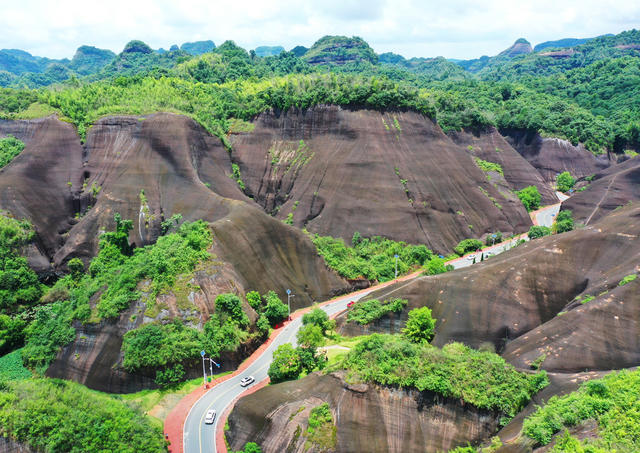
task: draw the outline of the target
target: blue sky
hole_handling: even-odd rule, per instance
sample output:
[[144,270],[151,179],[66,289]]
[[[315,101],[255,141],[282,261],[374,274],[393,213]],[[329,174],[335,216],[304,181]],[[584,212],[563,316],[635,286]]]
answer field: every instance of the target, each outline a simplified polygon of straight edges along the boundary
[[71,57],[78,46],[86,44],[119,52],[130,39],[141,39],[156,49],[189,41],[212,39],[217,45],[230,38],[248,50],[260,45],[281,45],[288,49],[298,44],[308,46],[327,33],[362,37],[379,53],[391,51],[407,56],[474,58],[483,55],[495,55],[520,37],[525,37],[534,45],[543,41],[569,37],[589,37],[607,33],[618,33],[640,25],[640,2],[631,1],[555,0],[520,1],[490,0],[479,1],[461,0],[432,1],[396,0],[332,0],[314,1],[290,0],[234,1],[204,0],[55,0],[0,0],[0,48],[21,48],[35,55],[57,58]]

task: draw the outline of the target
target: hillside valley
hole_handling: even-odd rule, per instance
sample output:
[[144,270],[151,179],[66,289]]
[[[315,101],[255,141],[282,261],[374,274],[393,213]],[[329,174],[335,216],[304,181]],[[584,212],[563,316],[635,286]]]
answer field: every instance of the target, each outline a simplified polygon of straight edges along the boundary
[[246,50],[233,41],[194,40],[157,49],[139,40],[130,40],[119,53],[83,44],[71,59],[38,58],[22,50],[0,50],[0,451],[285,452],[639,452],[640,335],[640,33],[636,29],[587,39],[557,39],[534,46],[523,37],[495,56],[466,60],[379,53],[360,36],[329,36],[287,50],[276,42]]

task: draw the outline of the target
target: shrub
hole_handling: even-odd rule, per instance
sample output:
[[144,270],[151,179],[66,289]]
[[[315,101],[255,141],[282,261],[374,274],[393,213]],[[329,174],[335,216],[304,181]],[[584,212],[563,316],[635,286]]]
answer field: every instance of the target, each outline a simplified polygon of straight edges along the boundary
[[623,286],[633,281],[637,278],[637,274],[631,274],[626,276],[619,282],[619,286]]
[[566,192],[570,190],[575,184],[575,180],[568,171],[566,171],[559,174],[556,179],[557,190],[561,192]]
[[323,310],[319,308],[316,308],[311,311],[303,315],[302,322],[304,326],[309,324],[316,325],[320,327],[323,335],[326,335],[327,331],[333,330],[335,327],[335,321],[329,319],[328,314]]
[[[599,380],[593,380],[583,383],[578,390],[567,395],[551,397],[543,407],[539,407],[536,411],[525,419],[523,425],[523,433],[528,437],[535,440],[538,444],[545,445],[549,443],[555,434],[569,427],[576,426],[587,420],[594,419],[598,422],[597,438],[584,442],[577,441],[579,447],[589,446],[595,450],[584,450],[578,449],[569,451],[613,451],[637,451],[640,447],[640,412],[638,412],[637,393],[640,386],[640,370],[630,371],[624,370],[617,373],[612,373]],[[560,440],[563,444],[570,440],[566,435]]]
[[161,371],[161,370],[156,371],[156,375],[155,382],[161,389],[165,389],[174,386],[183,381],[185,376],[185,372],[184,368],[181,364],[177,364],[172,367],[167,368]]
[[21,141],[10,135],[4,138],[0,138],[0,168],[2,168],[8,164],[17,156],[24,150],[25,144]]
[[[245,327],[249,325],[249,319],[242,309],[242,303],[240,299],[237,295],[230,293],[227,293],[216,296],[215,302],[216,310],[222,313],[230,316],[231,320],[237,323],[241,327]],[[219,317],[223,321],[226,319],[222,316]]]
[[95,392],[73,382],[54,379],[28,379],[8,382],[0,390],[0,424],[3,434],[38,451],[59,452],[106,451],[119,452],[158,452],[167,450],[160,428],[152,426],[149,420],[141,411],[132,409],[123,402],[113,397]]
[[409,311],[406,326],[401,332],[411,341],[415,343],[429,342],[433,336],[436,320],[431,317],[431,310],[427,307],[421,307]]
[[425,268],[425,272],[429,275],[435,275],[447,272],[455,269],[452,265],[447,265],[444,259],[438,257],[434,257],[426,264]]
[[257,291],[249,291],[246,295],[246,299],[249,304],[255,311],[259,311],[262,305],[262,299],[260,295]]
[[535,225],[530,228],[530,229],[528,233],[528,236],[530,240],[531,240],[546,236],[551,235],[552,231],[550,227]]
[[366,325],[377,320],[390,313],[398,313],[402,311],[409,301],[402,299],[385,300],[383,303],[376,299],[372,299],[362,302],[358,302],[353,305],[347,316],[348,322],[356,322],[362,325]]
[[385,385],[415,388],[420,391],[430,391],[445,397],[461,399],[478,408],[498,411],[507,416],[513,416],[523,408],[534,394],[549,383],[544,371],[531,375],[519,372],[494,353],[473,350],[460,343],[451,343],[440,349],[434,347],[426,343],[413,343],[403,336],[373,334],[361,340],[347,355],[341,366],[349,371],[348,378]]
[[483,245],[482,242],[476,239],[467,239],[460,241],[458,245],[453,250],[460,256],[464,255],[464,254],[469,252],[474,251],[481,249]]
[[487,161],[481,159],[476,157],[475,161],[478,167],[485,172],[492,172],[490,171],[496,172],[503,176],[504,176],[503,168],[502,168],[500,164],[495,163]]
[[561,233],[571,231],[574,227],[574,223],[572,215],[572,211],[566,210],[564,211],[560,211],[557,215],[555,221],[553,225],[553,230],[557,233]]
[[532,185],[524,188],[516,192],[519,198],[528,212],[538,209],[540,205],[541,200],[541,196],[536,186]]
[[502,233],[498,231],[498,232],[491,234],[487,235],[487,236],[485,240],[485,245],[491,245],[501,243],[503,239]]

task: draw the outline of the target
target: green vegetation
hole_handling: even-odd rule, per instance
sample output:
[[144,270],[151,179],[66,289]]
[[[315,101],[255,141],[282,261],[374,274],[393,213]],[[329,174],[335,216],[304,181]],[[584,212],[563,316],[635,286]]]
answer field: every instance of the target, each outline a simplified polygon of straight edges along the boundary
[[326,402],[318,406],[311,409],[308,421],[308,426],[306,435],[307,439],[305,446],[309,445],[314,446],[320,451],[329,451],[335,449],[337,441],[337,431],[329,405]]
[[93,392],[74,382],[49,379],[7,381],[0,390],[0,433],[40,451],[57,452],[113,451],[124,452],[153,452],[166,451],[166,445],[160,429],[153,427],[145,416],[115,398]]
[[21,141],[10,135],[4,138],[0,138],[0,168],[2,168],[12,161],[12,160],[24,150],[25,144]]
[[335,329],[336,324],[334,320],[329,319],[328,314],[323,310],[319,308],[315,308],[309,312],[304,314],[302,318],[302,322],[305,326],[309,324],[316,325],[321,329],[322,335],[327,335],[329,331],[331,331]]
[[477,250],[480,250],[483,246],[482,242],[476,239],[467,239],[460,241],[458,245],[453,249],[457,255],[462,256],[469,252],[473,252]]
[[552,229],[554,232],[559,233],[567,232],[573,230],[574,226],[574,223],[572,215],[572,211],[565,210],[559,212],[556,216]]
[[386,300],[382,302],[376,299],[372,299],[362,302],[358,302],[353,305],[349,311],[347,317],[348,322],[356,322],[362,325],[366,325],[378,320],[389,313],[399,313],[407,306],[408,300],[400,299]]
[[425,274],[430,275],[435,275],[443,273],[454,270],[454,265],[446,264],[446,260],[438,257],[434,257],[426,264],[425,269]]
[[[209,258],[208,248],[212,240],[207,224],[201,221],[181,224],[177,232],[159,238],[156,244],[132,250],[128,242],[128,233],[132,227],[131,222],[123,220],[115,214],[116,231],[102,234],[98,254],[91,262],[88,275],[73,272],[58,281],[43,298],[52,303],[37,310],[33,321],[26,330],[26,345],[23,351],[24,362],[31,367],[46,367],[55,356],[59,348],[74,339],[75,331],[70,324],[75,319],[85,321],[116,317],[134,301],[140,299],[153,306],[158,295],[173,289],[178,275],[191,273],[198,263]],[[90,304],[91,299],[97,299],[96,308],[92,311]],[[149,283],[140,290],[139,283],[144,279]]]
[[268,373],[271,383],[276,383],[288,380],[297,379],[302,371],[302,362],[298,351],[289,343],[285,343],[277,348],[273,354],[273,360],[269,368]]
[[541,445],[547,445],[555,434],[567,428],[579,425],[588,420],[594,420],[598,423],[597,437],[580,441],[565,433],[557,442],[554,451],[561,452],[575,452],[636,451],[640,450],[640,416],[638,394],[640,386],[640,370],[630,371],[624,370],[617,373],[612,373],[601,379],[586,382],[576,391],[562,397],[554,396],[542,407],[526,418],[523,424],[523,433]]
[[236,451],[235,453],[262,453],[262,450],[259,445],[254,442],[248,442],[247,444],[246,442],[244,449],[240,451]]
[[551,235],[552,231],[550,227],[535,225],[530,228],[530,229],[528,233],[528,236],[530,240],[531,240],[546,236]]
[[517,191],[517,195],[529,213],[530,212],[540,208],[541,196],[536,186],[529,186]]
[[478,167],[485,172],[496,172],[503,176],[504,176],[504,173],[501,165],[499,164],[487,161],[481,159],[476,157],[475,159],[474,159]]
[[561,192],[567,192],[574,187],[576,180],[571,176],[570,172],[566,171],[561,173],[557,176],[556,181],[557,190]]
[[623,286],[637,279],[637,274],[631,274],[626,276],[619,282],[618,286]]
[[507,417],[513,416],[530,400],[531,396],[548,384],[548,380],[544,371],[531,375],[518,372],[499,356],[493,353],[473,350],[459,343],[451,343],[440,349],[434,347],[425,342],[416,344],[401,336],[372,334],[360,341],[346,356],[341,366],[349,371],[348,379],[404,387],[412,387],[422,391],[432,392],[445,397],[460,399],[479,408],[499,411]]
[[243,181],[242,180],[240,170],[238,164],[234,163],[232,163],[232,173],[231,177],[235,180],[238,185],[240,189],[244,191],[246,187]]
[[405,328],[401,331],[409,340],[415,343],[428,343],[432,339],[434,332],[436,321],[431,314],[431,310],[427,307],[422,307],[411,310],[408,314],[408,319]]
[[329,267],[345,278],[354,279],[363,277],[369,280],[382,282],[394,279],[396,262],[394,255],[398,254],[397,267],[399,276],[406,273],[413,267],[421,266],[434,257],[433,253],[423,245],[409,245],[403,242],[399,242],[377,236],[370,238],[363,238],[357,231],[353,236],[353,247],[348,247],[342,239],[337,239],[327,236],[312,235],[312,241]]
[[27,379],[32,377],[32,373],[23,366],[22,359],[21,350],[17,348],[17,350],[0,357],[0,382],[3,382],[11,380]]
[[503,239],[502,233],[498,231],[498,232],[490,234],[488,234],[485,240],[485,244],[488,246],[496,244],[501,243]]

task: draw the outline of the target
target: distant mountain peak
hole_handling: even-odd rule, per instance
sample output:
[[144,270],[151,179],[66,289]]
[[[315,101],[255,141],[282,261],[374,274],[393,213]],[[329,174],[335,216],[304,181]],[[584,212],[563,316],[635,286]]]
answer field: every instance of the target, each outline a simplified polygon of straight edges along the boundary
[[523,38],[520,38],[515,41],[513,45],[499,54],[501,56],[513,57],[518,55],[527,54],[531,53],[533,50],[530,42]]

